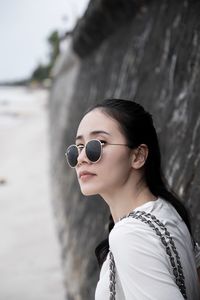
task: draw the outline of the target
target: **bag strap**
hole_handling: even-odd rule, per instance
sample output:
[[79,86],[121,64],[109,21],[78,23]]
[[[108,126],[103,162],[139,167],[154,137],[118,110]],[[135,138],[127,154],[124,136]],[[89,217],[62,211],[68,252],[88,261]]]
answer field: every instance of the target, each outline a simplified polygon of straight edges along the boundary
[[[180,257],[178,253],[176,248],[175,243],[169,232],[163,223],[153,215],[144,211],[135,211],[124,217],[119,220],[121,220],[127,217],[132,217],[141,221],[146,224],[155,231],[156,235],[160,238],[161,242],[163,245],[170,262],[172,269],[175,281],[184,299],[188,299],[187,298],[185,283],[185,278],[183,273],[183,269],[181,263]],[[109,251],[109,266],[110,274],[109,278],[110,282],[109,288],[110,292],[110,300],[115,300],[116,290],[115,283],[116,285],[115,273],[116,275],[116,269],[113,255],[111,251]]]

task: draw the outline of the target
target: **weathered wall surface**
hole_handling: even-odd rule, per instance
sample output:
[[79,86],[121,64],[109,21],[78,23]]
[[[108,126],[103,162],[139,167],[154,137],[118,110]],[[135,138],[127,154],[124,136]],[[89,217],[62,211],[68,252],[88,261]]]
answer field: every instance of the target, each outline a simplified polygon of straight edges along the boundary
[[91,104],[108,97],[117,97],[136,100],[153,114],[160,140],[163,157],[163,165],[166,176],[170,184],[188,206],[191,212],[196,238],[200,237],[200,118],[200,18],[200,1],[149,1],[146,5],[140,1],[119,1],[103,0],[101,1],[92,1],[83,19],[79,22],[72,38],[73,48],[66,58],[62,67],[55,76],[51,94],[51,106],[52,174],[53,200],[62,247],[66,284],[69,300],[87,299],[94,299],[94,291],[98,276],[98,269],[94,253],[95,245],[105,237],[105,225],[107,221],[109,211],[103,200],[96,197],[85,198],[81,195],[74,172],[65,163],[64,153],[67,145],[73,142],[77,126],[84,111]]

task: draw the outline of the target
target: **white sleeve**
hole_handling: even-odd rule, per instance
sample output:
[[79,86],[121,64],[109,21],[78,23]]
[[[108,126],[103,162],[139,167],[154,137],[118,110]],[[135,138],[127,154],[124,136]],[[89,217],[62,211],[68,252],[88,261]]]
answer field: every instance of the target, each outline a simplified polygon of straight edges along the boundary
[[116,223],[109,236],[110,250],[112,251],[114,258],[117,272],[126,300],[172,300],[170,299],[182,300],[183,297],[173,279],[173,277],[170,273],[170,267],[164,247],[160,241],[159,238],[152,229],[145,224],[138,220],[132,219],[131,222],[127,219],[126,219]]

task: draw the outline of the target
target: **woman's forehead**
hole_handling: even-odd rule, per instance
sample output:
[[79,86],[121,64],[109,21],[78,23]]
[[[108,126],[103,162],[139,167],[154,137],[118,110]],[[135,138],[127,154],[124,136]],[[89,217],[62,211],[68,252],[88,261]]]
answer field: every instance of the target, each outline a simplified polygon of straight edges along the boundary
[[95,132],[98,134],[102,133],[101,132],[109,135],[113,135],[115,133],[119,131],[119,126],[117,121],[112,118],[101,111],[96,109],[92,111],[91,111],[84,116],[79,125],[77,132],[77,136],[80,136],[89,135]]

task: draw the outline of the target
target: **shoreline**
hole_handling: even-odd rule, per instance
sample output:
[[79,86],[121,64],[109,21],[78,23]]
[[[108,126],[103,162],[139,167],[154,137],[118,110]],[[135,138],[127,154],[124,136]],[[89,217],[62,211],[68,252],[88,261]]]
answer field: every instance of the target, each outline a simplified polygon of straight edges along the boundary
[[0,153],[0,234],[3,242],[0,248],[0,267],[3,275],[0,285],[0,299],[13,300],[65,300],[64,282],[61,263],[61,252],[56,230],[56,225],[54,219],[50,196],[49,163],[48,110],[48,91],[43,89],[31,89],[24,87],[17,87],[15,86],[11,88],[7,87],[3,90],[0,86],[0,138],[1,142]]

